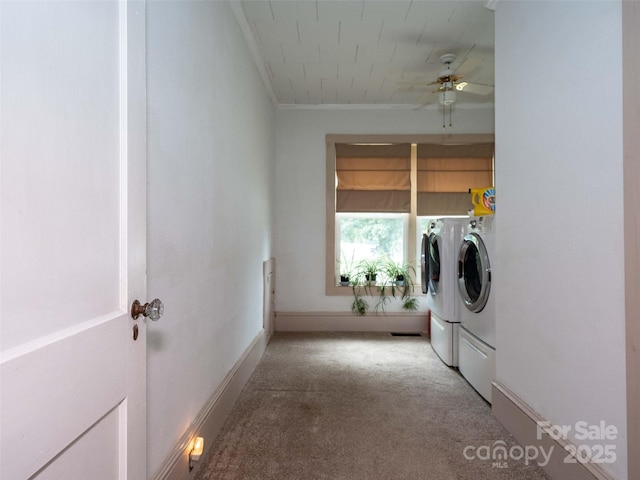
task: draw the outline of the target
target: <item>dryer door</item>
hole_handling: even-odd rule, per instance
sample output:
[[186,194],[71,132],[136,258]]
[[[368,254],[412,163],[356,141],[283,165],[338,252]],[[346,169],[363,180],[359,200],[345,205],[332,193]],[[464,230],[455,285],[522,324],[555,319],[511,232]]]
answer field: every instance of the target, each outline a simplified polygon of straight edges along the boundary
[[428,291],[428,281],[429,277],[428,258],[428,237],[425,232],[422,237],[421,250],[421,283],[422,293],[426,294]]
[[460,294],[464,304],[468,310],[476,313],[482,311],[488,301],[491,285],[491,271],[488,254],[484,243],[481,237],[473,232],[464,236],[459,252],[458,261],[458,285]]
[[441,263],[440,256],[440,251],[441,237],[433,233],[429,236],[428,247],[429,280],[429,288],[432,295],[435,295],[438,291],[440,279],[440,267]]

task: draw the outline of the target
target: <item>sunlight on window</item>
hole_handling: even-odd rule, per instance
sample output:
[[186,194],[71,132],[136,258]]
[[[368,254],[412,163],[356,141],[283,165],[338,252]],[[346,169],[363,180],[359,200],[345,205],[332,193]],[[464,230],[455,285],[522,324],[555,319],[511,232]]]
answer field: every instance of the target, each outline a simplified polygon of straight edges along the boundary
[[353,271],[361,261],[378,258],[388,258],[400,263],[405,263],[405,233],[408,215],[404,214],[365,214],[341,213],[336,215],[337,244],[338,256],[340,260],[340,270],[345,271]]

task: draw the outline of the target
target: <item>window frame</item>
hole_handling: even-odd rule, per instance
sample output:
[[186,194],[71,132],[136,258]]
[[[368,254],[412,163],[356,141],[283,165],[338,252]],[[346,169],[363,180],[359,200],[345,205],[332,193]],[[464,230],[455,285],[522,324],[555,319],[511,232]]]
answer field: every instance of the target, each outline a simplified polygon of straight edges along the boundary
[[[495,143],[495,134],[346,134],[327,134],[325,137],[326,147],[326,229],[325,248],[326,252],[325,291],[326,296],[352,296],[352,288],[341,286],[335,283],[337,277],[336,266],[336,150],[335,143],[408,143],[412,144],[411,201],[411,211],[409,215],[409,225],[405,240],[406,252],[410,259],[418,247],[416,243],[417,234],[416,227],[417,216],[416,171],[415,165],[416,153],[416,144],[423,143],[435,143],[444,145],[459,144]],[[416,294],[420,295],[421,289],[416,288]],[[415,285],[419,288],[419,281]]]

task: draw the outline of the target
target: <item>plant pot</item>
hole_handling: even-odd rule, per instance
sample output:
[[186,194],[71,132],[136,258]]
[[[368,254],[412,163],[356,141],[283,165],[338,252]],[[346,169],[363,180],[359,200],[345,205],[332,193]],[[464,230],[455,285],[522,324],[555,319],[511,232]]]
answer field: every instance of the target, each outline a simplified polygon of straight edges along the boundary
[[341,275],[340,278],[340,285],[343,286],[348,286],[350,283],[350,277],[347,275]]
[[404,286],[404,276],[402,275],[398,275],[395,280],[395,284],[400,287]]
[[365,277],[365,279],[368,285],[375,285],[376,283],[377,274],[366,274]]

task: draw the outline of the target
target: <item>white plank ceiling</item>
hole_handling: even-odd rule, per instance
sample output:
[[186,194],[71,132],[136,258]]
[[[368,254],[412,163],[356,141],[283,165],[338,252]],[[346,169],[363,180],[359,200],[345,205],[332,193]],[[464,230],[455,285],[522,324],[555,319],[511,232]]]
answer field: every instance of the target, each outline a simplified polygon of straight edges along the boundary
[[[254,57],[276,105],[377,105],[416,106],[437,103],[438,95],[431,92],[437,88],[427,83],[434,81],[444,66],[439,59],[442,54],[453,53],[457,56],[451,67],[464,77],[464,81],[494,85],[494,32],[493,12],[485,1],[375,0],[259,0],[238,2],[234,9],[249,43],[254,45]],[[457,92],[457,103],[493,103],[493,92],[486,95]]]

